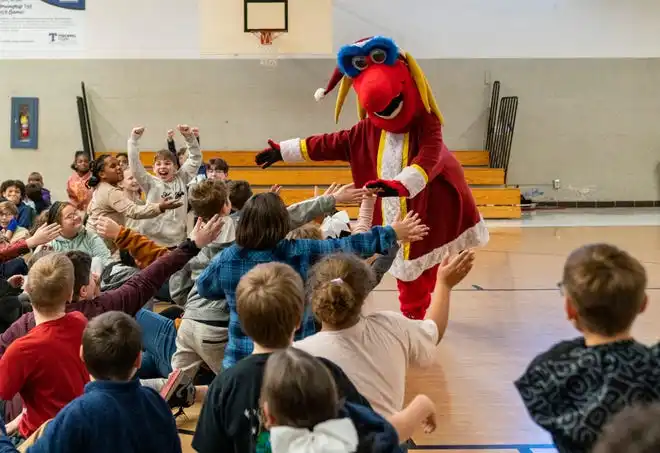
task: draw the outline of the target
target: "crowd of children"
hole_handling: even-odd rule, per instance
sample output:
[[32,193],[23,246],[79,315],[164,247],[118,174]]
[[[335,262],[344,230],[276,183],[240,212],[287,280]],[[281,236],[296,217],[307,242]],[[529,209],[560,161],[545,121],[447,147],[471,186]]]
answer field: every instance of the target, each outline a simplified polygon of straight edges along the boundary
[[[429,232],[413,212],[389,226],[370,225],[378,193],[366,189],[334,186],[311,199],[286,207],[278,189],[254,195],[248,182],[231,180],[227,162],[217,158],[203,164],[197,128],[178,126],[186,146],[177,151],[172,130],[167,133],[167,148],[156,153],[151,174],[143,167],[138,147],[145,128],[132,129],[125,154],[91,156],[77,151],[66,188],[67,200],[53,201],[40,173],[30,173],[27,183],[9,179],[0,186],[0,417],[0,453],[19,451],[42,452],[181,452],[173,411],[201,403],[201,411],[192,445],[198,453],[246,452],[401,452],[416,429],[435,430],[435,405],[425,394],[404,405],[407,368],[430,366],[448,324],[451,290],[471,271],[476,255],[471,249],[445,258],[439,267],[433,299],[424,320],[412,320],[392,311],[363,312],[365,302],[391,265],[401,243],[422,240]],[[647,306],[644,266],[625,252],[605,243],[582,247],[568,256],[561,284],[568,318],[582,336],[559,344],[535,359],[515,384],[533,420],[550,433],[560,452],[655,451],[660,442],[657,426],[658,406],[639,406],[660,400],[660,348],[635,342],[630,332],[634,320]],[[361,202],[358,222],[350,224],[335,210],[338,204]],[[171,301],[171,307],[158,313],[151,310],[154,300]],[[190,209],[196,227],[188,231]]]

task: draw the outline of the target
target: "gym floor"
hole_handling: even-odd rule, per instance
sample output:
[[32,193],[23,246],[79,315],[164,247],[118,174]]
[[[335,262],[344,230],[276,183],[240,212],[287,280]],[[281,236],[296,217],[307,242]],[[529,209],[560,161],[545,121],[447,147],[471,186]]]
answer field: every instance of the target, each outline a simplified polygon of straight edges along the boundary
[[[474,270],[453,293],[449,326],[438,348],[436,364],[431,369],[409,371],[407,394],[408,398],[424,392],[436,402],[438,410],[438,429],[430,435],[419,432],[413,438],[418,448],[427,451],[522,453],[555,453],[550,437],[529,419],[512,383],[535,356],[561,340],[578,336],[564,316],[562,299],[557,288],[565,258],[575,248],[587,243],[609,242],[625,249],[643,262],[649,277],[649,308],[636,322],[634,332],[638,340],[649,343],[658,341],[657,327],[660,322],[660,308],[653,303],[660,295],[660,214],[655,210],[620,210],[614,209],[574,210],[543,213],[513,221],[490,222],[491,241],[487,247],[478,251]],[[389,275],[370,297],[368,310],[398,309],[395,281]],[[194,452],[190,446],[200,407],[192,407],[179,421],[184,452]]]

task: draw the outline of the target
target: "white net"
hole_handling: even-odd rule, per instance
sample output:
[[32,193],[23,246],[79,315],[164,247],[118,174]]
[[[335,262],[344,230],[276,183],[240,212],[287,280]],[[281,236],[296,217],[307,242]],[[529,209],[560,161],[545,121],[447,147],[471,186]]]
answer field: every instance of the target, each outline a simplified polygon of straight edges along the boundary
[[278,49],[274,42],[280,34],[266,31],[252,33],[259,39],[258,43],[262,57],[260,60],[260,64],[265,67],[277,67],[279,55]]

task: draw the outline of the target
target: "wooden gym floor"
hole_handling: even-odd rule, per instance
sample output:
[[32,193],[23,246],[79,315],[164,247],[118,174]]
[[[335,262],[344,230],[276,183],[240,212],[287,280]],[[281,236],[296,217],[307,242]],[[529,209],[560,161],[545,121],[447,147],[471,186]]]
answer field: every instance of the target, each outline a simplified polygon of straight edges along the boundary
[[[618,226],[614,227],[569,227],[523,228],[491,227],[491,243],[485,248],[478,251],[475,269],[453,293],[449,327],[438,348],[436,365],[428,370],[409,370],[408,399],[419,393],[426,393],[436,402],[438,409],[438,429],[431,435],[419,433],[413,437],[418,448],[426,451],[534,453],[554,452],[549,436],[530,421],[512,383],[523,371],[532,358],[559,340],[575,337],[576,333],[565,319],[562,300],[557,289],[564,260],[571,250],[586,243],[611,242],[627,250],[645,264],[649,278],[649,309],[637,321],[634,332],[639,340],[650,343],[658,340],[657,327],[660,322],[660,308],[653,303],[660,295],[660,226]],[[370,309],[398,309],[394,280],[389,276],[371,296]],[[179,421],[184,452],[193,452],[190,444],[195,427],[199,408],[186,410],[187,418]]]

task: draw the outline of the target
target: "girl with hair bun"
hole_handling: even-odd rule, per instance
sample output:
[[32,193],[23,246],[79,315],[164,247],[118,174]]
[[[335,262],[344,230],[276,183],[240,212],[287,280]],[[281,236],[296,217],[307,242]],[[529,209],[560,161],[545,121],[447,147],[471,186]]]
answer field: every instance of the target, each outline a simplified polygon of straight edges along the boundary
[[410,320],[398,312],[385,311],[363,314],[363,306],[366,298],[375,286],[376,279],[371,268],[356,255],[343,253],[326,256],[312,268],[307,284],[307,295],[315,315],[322,327],[320,332],[295,343],[294,347],[301,349],[313,355],[325,358],[339,365],[379,414],[389,418],[403,409],[406,371],[409,366],[425,367],[432,364],[437,346],[447,327],[451,289],[462,280],[473,267],[474,251],[464,251],[452,258],[446,256],[439,267],[432,302],[425,320]]
[[[101,217],[108,217],[120,225],[124,225],[126,218],[137,219],[144,219],[156,217],[168,210],[175,209],[181,205],[177,200],[165,200],[159,203],[148,203],[141,205],[127,197],[120,185],[124,177],[124,173],[117,159],[111,155],[103,154],[93,161],[90,168],[91,177],[88,182],[88,187],[95,189],[88,210],[87,229],[95,234],[97,225]],[[114,250],[114,244],[106,241],[110,250]]]

